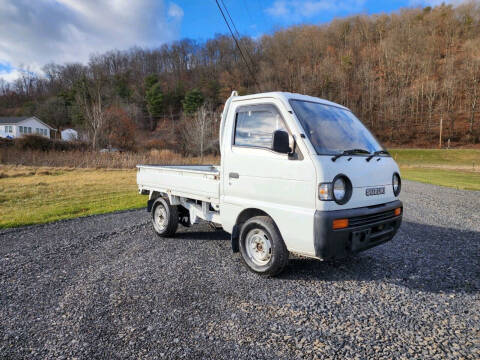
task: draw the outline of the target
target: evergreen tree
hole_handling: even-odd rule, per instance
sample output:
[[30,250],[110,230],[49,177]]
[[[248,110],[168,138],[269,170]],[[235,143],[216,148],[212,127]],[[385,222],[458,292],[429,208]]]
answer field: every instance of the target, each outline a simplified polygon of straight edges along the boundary
[[190,115],[196,112],[200,106],[204,103],[204,98],[202,93],[197,89],[190,90],[192,91],[187,92],[183,101],[183,108],[185,112],[186,113]]
[[152,131],[156,128],[157,120],[162,114],[163,110],[163,95],[161,89],[160,84],[157,82],[146,91],[146,97],[145,97],[147,105],[147,110],[149,114],[150,120],[150,127]]

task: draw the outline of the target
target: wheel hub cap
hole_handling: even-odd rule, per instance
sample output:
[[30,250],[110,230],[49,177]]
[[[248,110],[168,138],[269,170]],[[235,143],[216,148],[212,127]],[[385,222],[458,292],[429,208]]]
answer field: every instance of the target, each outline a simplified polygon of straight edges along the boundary
[[268,263],[271,257],[271,242],[267,234],[263,230],[259,229],[253,229],[247,234],[246,241],[246,250],[247,254],[251,261],[260,266],[264,265]]
[[155,222],[161,232],[162,231],[166,229],[168,221],[167,217],[167,213],[164,207],[160,203],[155,209]]

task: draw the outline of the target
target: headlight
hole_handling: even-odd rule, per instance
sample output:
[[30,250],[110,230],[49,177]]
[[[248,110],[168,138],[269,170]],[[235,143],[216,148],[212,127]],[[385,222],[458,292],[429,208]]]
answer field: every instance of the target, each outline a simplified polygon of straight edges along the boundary
[[392,182],[393,192],[395,196],[398,196],[400,194],[401,190],[401,179],[398,173],[394,173],[392,178]]
[[335,177],[331,183],[323,183],[319,184],[318,192],[318,196],[320,200],[327,201],[333,200],[339,204],[342,205],[348,202],[351,196],[352,192],[352,186],[350,180],[344,175],[340,174]]
[[346,187],[345,180],[339,176],[333,184],[333,192],[335,200],[340,201],[344,200],[346,193]]

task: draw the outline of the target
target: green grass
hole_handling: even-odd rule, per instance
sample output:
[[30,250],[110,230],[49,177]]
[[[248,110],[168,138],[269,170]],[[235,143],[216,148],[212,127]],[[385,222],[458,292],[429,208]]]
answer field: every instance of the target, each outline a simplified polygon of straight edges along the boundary
[[395,149],[389,150],[401,168],[402,175],[405,179],[438,185],[468,190],[480,190],[480,150],[476,149],[452,149],[448,150],[444,149]]
[[418,168],[402,168],[401,171],[403,178],[410,180],[450,187],[466,190],[475,190],[480,191],[480,172],[475,173],[473,172],[458,171],[438,169]]
[[400,166],[420,166],[424,167],[435,166],[440,166],[462,168],[470,170],[475,169],[480,169],[480,149],[453,149],[449,150],[443,149],[392,149],[390,152]]
[[46,169],[42,168],[8,167],[0,166],[0,228],[14,227],[18,226],[43,223],[82,216],[105,213],[121,210],[133,209],[145,206],[146,198],[137,194],[135,170]]

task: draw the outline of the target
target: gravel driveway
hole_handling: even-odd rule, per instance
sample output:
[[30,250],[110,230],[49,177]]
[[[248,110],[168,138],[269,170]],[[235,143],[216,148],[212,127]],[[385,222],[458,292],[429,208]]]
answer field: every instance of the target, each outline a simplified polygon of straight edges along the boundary
[[239,255],[232,255],[228,235],[204,225],[187,229],[181,228],[175,239],[158,239],[150,226],[149,216],[144,210],[90,217],[0,232],[0,358],[133,358],[210,358],[221,359],[244,358],[420,358],[480,358],[480,192],[467,192],[406,181],[402,195],[406,215],[399,233],[392,242],[370,250],[348,260],[335,263],[293,258],[280,278],[267,279],[254,275],[242,265]]

